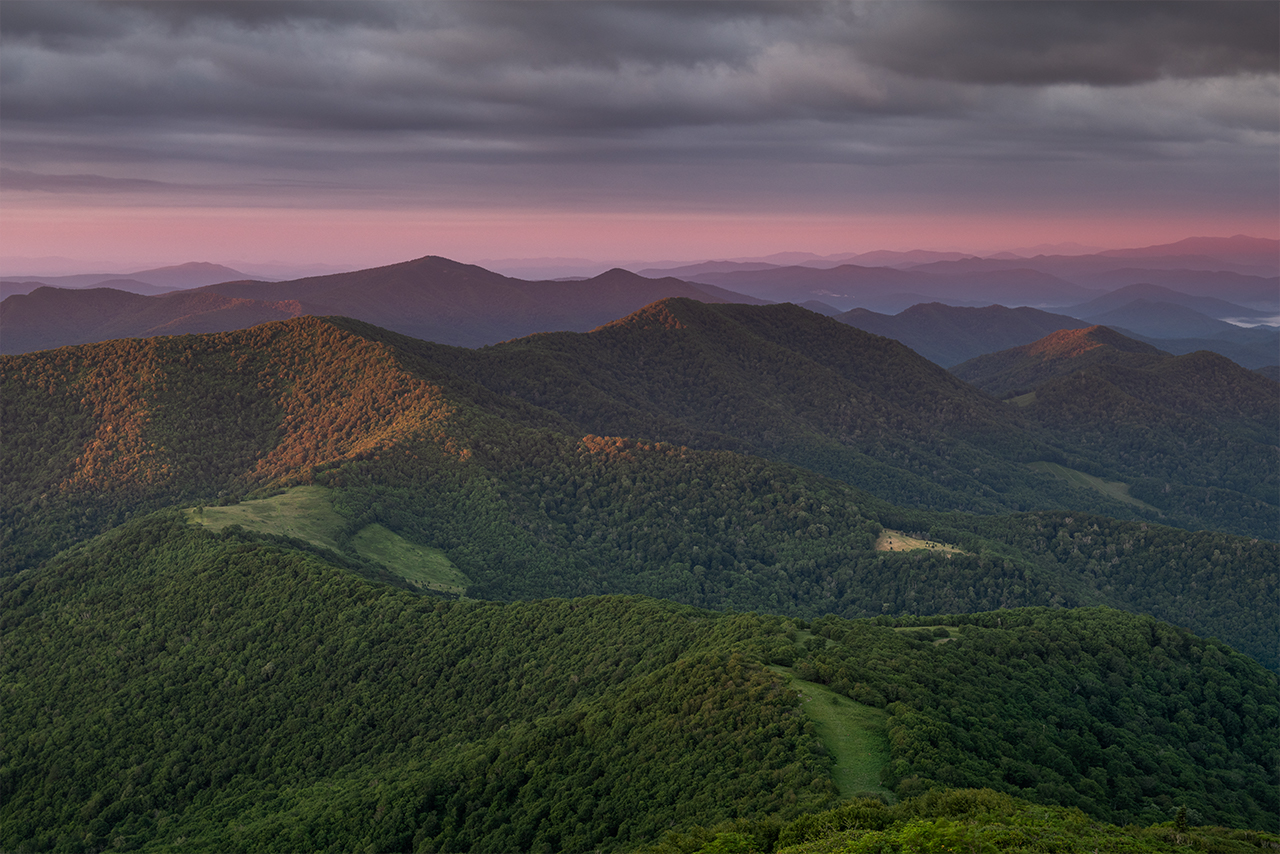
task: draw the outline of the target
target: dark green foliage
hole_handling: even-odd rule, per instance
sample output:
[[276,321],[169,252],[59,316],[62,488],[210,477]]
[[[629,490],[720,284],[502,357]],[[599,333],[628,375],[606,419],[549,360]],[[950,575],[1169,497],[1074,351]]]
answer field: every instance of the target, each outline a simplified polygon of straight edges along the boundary
[[975,359],[954,369],[957,375],[1001,397],[1034,391],[1035,399],[1021,411],[1051,434],[1064,453],[1077,456],[1084,471],[1129,483],[1134,497],[1163,510],[1168,522],[1189,527],[1209,527],[1275,539],[1280,489],[1280,386],[1216,354],[1203,351],[1174,357],[1104,327],[1059,332],[1033,344]]
[[[1093,546],[1044,531],[1071,514],[1012,517],[947,516],[895,507],[844,484],[787,465],[727,451],[703,451],[655,442],[574,435],[563,416],[453,375],[458,364],[487,355],[410,341],[355,322],[306,318],[229,334],[118,342],[6,358],[3,481],[3,567],[12,573],[152,507],[234,500],[252,490],[315,482],[334,488],[335,507],[350,520],[347,537],[375,521],[420,544],[440,548],[474,581],[468,595],[504,599],[629,593],[668,598],[696,606],[768,611],[799,616],[961,612],[1030,605],[1109,605],[1148,613],[1228,641],[1275,667],[1280,639],[1273,611],[1240,603],[1276,601],[1275,544],[1162,529]],[[744,336],[778,357],[838,374],[856,370],[827,354],[808,359],[772,341],[821,354],[828,343],[799,309],[783,311],[776,330],[750,307],[695,306],[697,312],[733,319],[720,334]],[[645,322],[681,336],[691,331],[661,307],[605,331],[625,342],[599,350],[624,354],[617,371],[648,358],[632,325]],[[885,553],[871,549],[880,526],[931,534],[971,554]],[[891,347],[875,357],[924,383],[948,375]],[[956,428],[981,433],[1000,405],[975,397],[974,409],[952,412]],[[696,364],[702,338],[686,336],[683,345]],[[578,345],[595,336],[534,338]],[[1132,527],[1089,516],[1092,525]],[[811,419],[822,420],[822,406],[810,406]],[[781,390],[796,372],[774,378]],[[735,367],[743,377],[763,366]],[[916,423],[903,414],[894,429]]]
[[[986,397],[894,341],[867,334],[795,306],[710,305],[671,298],[588,334],[557,333],[533,336],[470,353],[406,341],[400,344],[505,397],[514,397],[558,414],[579,433],[627,436],[700,448],[748,452],[795,464],[846,481],[896,504],[983,512],[1051,506],[1074,501],[1096,507],[1098,499],[1029,471],[1020,463],[1058,454],[1029,431],[1017,412]],[[1119,503],[1107,512],[1128,513]]]
[[739,821],[682,833],[672,833],[658,845],[641,850],[655,854],[709,854],[729,851],[807,854],[919,854],[923,852],[948,852],[1036,854],[1095,854],[1099,853],[1158,854],[1181,850],[1229,854],[1246,854],[1280,847],[1280,837],[1271,832],[1187,825],[1188,809],[1179,807],[1174,820],[1144,827],[1132,825],[1121,827],[1092,820],[1078,809],[1038,805],[987,789],[936,791],[892,805],[864,798],[825,812],[803,816],[788,823]]
[[981,355],[950,368],[952,373],[966,382],[1002,399],[1028,393],[1049,381],[1067,376],[1092,367],[1117,364],[1142,371],[1170,358],[1169,354],[1153,346],[1130,338],[1106,326],[1092,326],[1084,328],[1069,328],[1054,332],[1030,343]]
[[1153,616],[1203,635],[1217,636],[1274,670],[1280,670],[1280,626],[1273,604],[1280,600],[1280,545],[1211,531],[1192,533],[1168,527],[1081,514],[1056,513],[1019,516],[952,518],[953,525],[963,525],[989,542],[998,540],[1088,586],[1103,604]]
[[654,837],[674,824],[769,814],[825,803],[833,793],[822,755],[790,691],[737,648],[762,625],[758,618],[722,618],[653,601],[604,599],[501,605],[439,601],[372,585],[303,553],[229,533],[220,537],[163,514],[128,525],[36,571],[9,580],[0,591],[0,714],[7,726],[0,754],[0,849],[131,847],[161,839],[206,850],[350,850],[355,847],[455,850],[589,850]]
[[[1040,803],[1074,806],[1113,824],[1170,820],[1179,804],[1195,811],[1201,822],[1241,827],[1274,827],[1274,806],[1280,796],[1273,774],[1280,752],[1273,735],[1280,726],[1280,689],[1275,675],[1216,641],[1205,640],[1152,619],[1103,609],[1027,610],[895,622],[895,626],[923,628],[887,636],[864,624],[823,617],[811,629],[834,643],[794,665],[798,673],[840,689],[856,700],[885,705],[890,712],[889,734],[893,763],[884,780],[904,798],[935,787],[987,787]],[[932,625],[960,626],[943,640],[933,637]]]
[[[1257,530],[1274,539],[1280,481],[1280,444],[1277,440],[1280,387],[1216,354],[1202,352],[1168,359],[1149,370],[1110,365],[1081,372],[1039,387],[1028,415],[1053,429],[1124,480],[1133,483],[1135,496],[1180,517],[1200,516],[1209,526],[1241,533]],[[1103,467],[1096,463],[1086,470],[1097,475]]]
[[952,786],[984,786],[1047,805],[1074,806],[1103,821],[1168,821],[1185,806],[1191,823],[1271,827],[1278,707],[1276,677],[1241,655],[1156,621],[1108,610],[1038,609],[911,621],[817,619],[807,642],[778,617],[715,614],[645,599],[607,598],[495,604],[441,601],[369,583],[310,554],[230,530],[219,536],[160,513],[135,522],[0,585],[0,712],[7,734],[0,746],[0,848],[79,850],[153,845],[203,850],[595,850],[657,841],[670,829],[717,826],[767,842],[800,813],[832,804],[829,764],[792,694],[764,664],[776,659],[860,702],[888,708],[892,763],[885,778],[903,797]]

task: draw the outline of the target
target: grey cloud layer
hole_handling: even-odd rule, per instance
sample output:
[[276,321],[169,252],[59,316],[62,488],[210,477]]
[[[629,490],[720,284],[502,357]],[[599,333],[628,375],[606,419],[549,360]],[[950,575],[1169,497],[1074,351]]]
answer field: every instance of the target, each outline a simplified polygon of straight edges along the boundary
[[[6,159],[30,187],[40,173],[83,176],[90,172],[188,185],[319,178],[374,189],[422,183],[485,181],[469,164],[526,168],[563,182],[600,168],[637,170],[674,189],[687,184],[686,170],[654,174],[664,164],[710,163],[707,180],[728,182],[738,169],[816,164],[856,167],[1104,157],[1222,159],[1226,180],[1247,182],[1275,152],[1279,4],[1250,2],[746,3],[733,2],[541,3],[226,2],[88,3],[6,0],[1,25],[0,98]],[[623,179],[605,178],[609,187],[626,189]]]

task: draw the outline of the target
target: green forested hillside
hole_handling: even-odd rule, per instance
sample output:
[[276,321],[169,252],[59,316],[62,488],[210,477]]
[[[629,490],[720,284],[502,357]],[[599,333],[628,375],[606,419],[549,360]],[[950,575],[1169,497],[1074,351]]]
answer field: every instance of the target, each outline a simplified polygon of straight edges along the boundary
[[1127,337],[1105,326],[1092,326],[1080,329],[1065,329],[1051,333],[1031,343],[1011,348],[988,352],[950,368],[951,372],[964,381],[1002,399],[1028,393],[1044,383],[1097,365],[1120,364],[1135,368],[1147,368],[1169,358],[1169,354],[1150,345]]
[[585,850],[653,838],[674,823],[709,817],[787,813],[831,801],[824,757],[795,702],[759,664],[734,651],[759,628],[759,618],[724,618],[656,602],[614,599],[513,604],[450,603],[376,585],[287,547],[204,532],[169,514],[134,522],[42,569],[5,582],[0,610],[4,649],[0,705],[9,735],[0,748],[2,849],[25,843],[76,850],[140,846],[153,839],[197,850],[348,850],[371,843],[376,849]]
[[999,396],[1019,395],[1022,412],[1064,445],[1082,450],[1080,467],[1091,474],[1114,478],[1130,485],[1132,497],[1160,508],[1170,522],[1192,527],[1209,527],[1275,538],[1280,488],[1280,441],[1277,437],[1280,388],[1222,356],[1205,351],[1175,357],[1103,327],[1059,332],[1029,345],[977,358],[953,369],[957,376]]
[[[559,414],[578,432],[654,439],[692,447],[748,452],[799,465],[855,485],[897,505],[988,512],[1063,506],[1099,507],[1099,497],[1026,469],[1025,461],[1063,456],[1032,431],[1016,409],[996,403],[895,341],[869,334],[792,305],[711,305],[671,298],[587,334],[559,333],[532,336],[472,352],[402,344],[505,397],[515,397]],[[1123,504],[1104,502],[1106,513],[1128,514]]]
[[[28,567],[139,512],[166,506],[232,501],[251,492],[305,484],[325,485],[346,527],[333,531],[335,544],[357,556],[355,537],[375,523],[421,547],[437,549],[468,579],[467,596],[508,599],[639,593],[704,607],[762,610],[799,616],[957,613],[1033,605],[1105,605],[1148,613],[1226,640],[1275,668],[1280,629],[1272,612],[1238,603],[1276,601],[1276,544],[1150,527],[1150,536],[1125,533],[1106,546],[1043,535],[1045,525],[1070,528],[1078,513],[985,518],[898,509],[844,483],[778,462],[726,451],[697,450],[653,441],[575,435],[564,416],[458,378],[447,359],[426,360],[433,348],[396,347],[323,320],[304,318],[236,333],[116,342],[15,357],[5,362],[3,467],[4,558],[7,571]],[[934,532],[934,540],[960,545],[965,554],[883,552],[873,548],[881,527]]]
[[[1028,407],[997,404],[895,342],[865,333],[794,306],[709,305],[672,298],[588,334],[561,333],[533,336],[473,352],[397,342],[507,398],[514,397],[560,414],[576,432],[641,437],[701,448],[743,451],[785,461],[846,481],[900,506],[987,513],[1063,508],[1276,539],[1280,489],[1280,388],[1210,352],[1172,358],[1114,333],[1066,331],[1028,348],[1041,347],[1005,373],[1051,377]],[[1032,460],[1058,463],[1131,487],[1135,503],[1079,488],[1027,467]],[[1100,352],[1123,355],[1123,364],[1096,364]]]
[[716,614],[652,600],[614,597],[502,604],[443,601],[368,582],[314,553],[231,529],[218,535],[165,512],[132,523],[0,584],[0,711],[8,734],[0,744],[0,847],[11,849],[358,850],[597,850],[657,842],[667,833],[738,820],[782,823],[834,803],[830,760],[796,697],[766,665],[782,664],[854,701],[887,709],[890,764],[882,777],[902,798],[955,785],[980,785],[1113,821],[1164,821],[1181,808],[1198,821],[1241,827],[1269,827],[1277,704],[1276,677],[1230,649],[1152,620],[1108,610],[1041,609],[918,621],[822,619],[809,626],[768,616]]
[[1193,825],[1194,812],[1180,807],[1171,820],[1145,827],[1116,825],[1095,820],[1078,809],[1038,805],[986,788],[933,791],[893,805],[863,797],[822,813],[806,815],[789,822],[738,820],[667,835],[660,843],[640,849],[650,854],[710,854],[722,852],[778,852],[782,854],[891,854],[923,852],[1006,852],[1010,854],[1097,854],[1102,851],[1129,854],[1166,854],[1171,851],[1189,850],[1219,854],[1251,854],[1280,847],[1280,836],[1270,832]]

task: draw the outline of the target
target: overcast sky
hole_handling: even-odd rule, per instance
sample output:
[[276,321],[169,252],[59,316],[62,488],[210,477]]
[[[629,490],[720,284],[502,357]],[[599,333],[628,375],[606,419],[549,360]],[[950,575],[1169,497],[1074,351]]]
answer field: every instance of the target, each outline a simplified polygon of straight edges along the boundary
[[151,262],[248,259],[369,265],[437,253],[460,259],[551,256],[693,260],[797,250],[825,253],[890,248],[996,249],[1068,240],[1107,246],[1146,245],[1199,234],[1280,236],[1280,4],[1273,2],[635,2],[159,2],[5,2],[0,13],[0,212],[5,254]]

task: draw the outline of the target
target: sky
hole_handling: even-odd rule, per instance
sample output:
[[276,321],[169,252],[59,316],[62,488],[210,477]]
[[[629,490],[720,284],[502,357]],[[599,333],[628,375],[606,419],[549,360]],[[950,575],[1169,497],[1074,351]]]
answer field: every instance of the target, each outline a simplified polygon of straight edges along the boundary
[[193,260],[367,267],[433,254],[462,260],[548,257],[675,260],[920,248],[981,252],[1066,241],[1113,248],[1171,242],[1188,236],[1280,236],[1280,4],[1273,2],[1052,2],[804,2],[600,2],[596,0],[276,2],[76,2],[5,0],[0,11],[0,255],[4,273],[130,269]]

